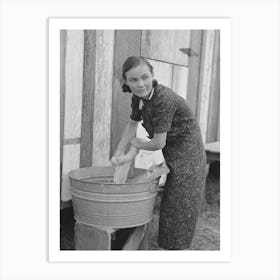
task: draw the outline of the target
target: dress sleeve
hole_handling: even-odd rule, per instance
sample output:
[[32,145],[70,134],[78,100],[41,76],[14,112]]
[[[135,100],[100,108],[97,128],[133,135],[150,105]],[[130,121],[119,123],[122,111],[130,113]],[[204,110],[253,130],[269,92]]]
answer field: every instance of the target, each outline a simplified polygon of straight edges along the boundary
[[162,133],[170,131],[175,112],[177,107],[175,101],[171,96],[167,95],[162,95],[156,103],[153,111],[153,115],[152,120],[154,129],[154,133]]
[[140,121],[142,120],[140,111],[139,106],[140,97],[139,99],[137,96],[133,95],[131,101],[131,110],[132,108],[130,116],[131,120],[136,121]]

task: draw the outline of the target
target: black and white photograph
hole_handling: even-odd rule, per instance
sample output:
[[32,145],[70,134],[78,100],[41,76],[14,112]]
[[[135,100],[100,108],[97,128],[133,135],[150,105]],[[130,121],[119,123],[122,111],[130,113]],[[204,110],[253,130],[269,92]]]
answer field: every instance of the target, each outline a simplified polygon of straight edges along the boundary
[[279,0],[157,0],[0,0],[0,9],[0,261],[0,279],[57,280],[129,280],[133,279],[176,280],[280,280],[280,247],[279,190],[280,136],[279,132],[280,4]]
[[[59,29],[59,55],[60,165],[59,208],[60,230],[60,251],[110,251],[114,250],[129,251],[220,251],[220,164],[220,85],[221,29],[181,29],[176,29]],[[229,73],[228,65],[224,65],[223,71]],[[226,26],[230,20],[224,20]],[[228,211],[227,220],[231,219]]]

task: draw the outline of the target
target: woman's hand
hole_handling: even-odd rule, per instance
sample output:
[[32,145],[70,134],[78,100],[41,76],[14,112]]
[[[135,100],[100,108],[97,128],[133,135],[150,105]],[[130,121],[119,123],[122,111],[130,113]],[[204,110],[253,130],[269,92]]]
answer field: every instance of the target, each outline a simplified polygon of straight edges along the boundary
[[133,146],[132,145],[128,153],[119,155],[119,156],[114,155],[111,160],[111,163],[115,166],[116,166],[127,163],[127,162],[131,161],[135,158],[138,153],[138,149],[137,149]]
[[136,137],[132,139],[130,143],[132,143],[130,144],[138,150],[140,150],[142,148],[144,141],[143,139]]
[[120,165],[120,157],[124,155],[124,152],[117,150],[116,150],[110,161],[111,161],[112,165],[116,166]]

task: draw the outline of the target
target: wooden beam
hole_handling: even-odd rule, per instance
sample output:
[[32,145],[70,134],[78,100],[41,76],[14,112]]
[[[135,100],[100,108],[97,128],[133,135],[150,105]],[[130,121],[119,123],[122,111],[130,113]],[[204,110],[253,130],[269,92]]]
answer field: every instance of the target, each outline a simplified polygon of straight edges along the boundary
[[72,199],[71,193],[70,190],[70,180],[68,176],[69,171],[75,169],[79,168],[80,156],[80,144],[74,144],[72,145],[64,145],[63,158],[62,175],[62,179],[61,200],[63,201],[67,201],[71,199]]
[[64,124],[65,128],[64,135],[65,138],[74,138],[81,137],[81,121],[82,101],[83,79],[83,67],[84,45],[84,34],[82,30],[67,30],[67,45],[66,50],[65,73],[65,119]]
[[113,66],[114,50],[114,30],[96,30],[96,54],[95,65],[96,69],[95,74],[94,108],[93,129],[92,166],[110,166],[110,149],[111,127],[112,103]]
[[215,30],[204,30],[203,33],[203,45],[201,65],[201,69],[199,89],[198,104],[198,114],[197,112],[200,127],[203,140],[204,144],[206,142],[206,138],[208,119],[209,103],[210,97],[210,93],[212,78],[214,50],[215,36]]
[[137,250],[143,239],[145,234],[145,227],[144,225],[142,226],[137,227],[134,231],[129,237],[127,241],[122,250]]
[[111,236],[112,232],[105,229],[103,229],[91,226],[88,226],[78,222],[76,222],[74,227],[75,233],[75,249],[78,250],[111,250]]
[[219,121],[220,101],[220,31],[216,29],[215,33],[214,50],[212,66],[212,72],[210,88],[210,95],[208,115],[207,132],[206,139],[206,143],[217,141]]
[[92,165],[93,136],[93,120],[94,112],[93,114],[94,106],[95,77],[95,65],[96,57],[95,59],[96,51],[96,30],[84,30],[84,55],[83,78],[83,86],[82,109],[82,114],[81,137],[81,146],[80,163],[80,167],[88,167]]
[[65,30],[61,30],[60,33],[60,162],[62,162],[63,158],[63,148],[64,132],[64,128],[65,108],[65,66],[66,46],[66,41],[67,31]]
[[190,47],[194,52],[198,54],[198,56],[195,55],[190,57],[189,62],[188,80],[187,87],[187,102],[196,117],[197,117],[197,107],[199,91],[199,82],[201,62],[202,48],[202,38],[203,32],[200,30],[192,30],[191,33]]
[[63,158],[63,150],[64,132],[64,128],[65,108],[65,66],[66,46],[66,41],[67,31],[65,30],[61,30],[60,33],[60,192],[61,194],[62,186],[62,178]]

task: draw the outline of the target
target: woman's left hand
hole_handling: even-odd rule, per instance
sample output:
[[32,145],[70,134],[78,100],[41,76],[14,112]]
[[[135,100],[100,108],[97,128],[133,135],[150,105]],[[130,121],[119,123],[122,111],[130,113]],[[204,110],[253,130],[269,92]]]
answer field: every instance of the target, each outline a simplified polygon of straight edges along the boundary
[[136,137],[132,139],[130,143],[131,143],[131,145],[135,147],[137,150],[141,149],[143,144],[143,140],[142,140],[139,138]]

